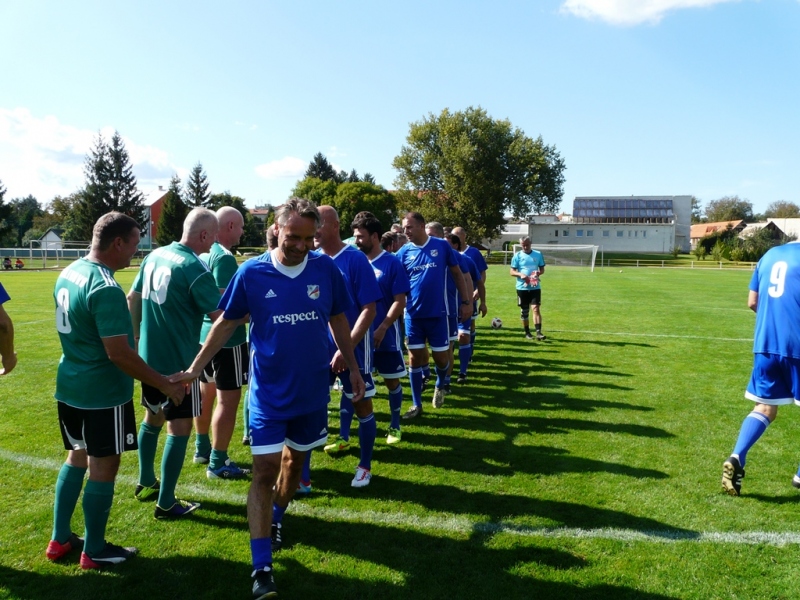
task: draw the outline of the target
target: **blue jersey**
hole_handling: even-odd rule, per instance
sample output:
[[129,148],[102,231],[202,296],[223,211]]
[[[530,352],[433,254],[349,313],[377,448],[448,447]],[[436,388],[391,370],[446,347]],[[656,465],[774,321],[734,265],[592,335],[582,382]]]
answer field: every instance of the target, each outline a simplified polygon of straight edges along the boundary
[[758,293],[758,298],[754,342],[754,352],[774,354],[786,357],[800,358],[800,329],[795,325],[800,317],[800,243],[794,242],[770,249],[759,261],[750,283],[750,290]]
[[[354,302],[349,309],[345,311],[349,325],[352,329],[366,304],[377,302],[382,296],[369,261],[364,253],[352,246],[347,245],[332,258],[345,280],[347,289]],[[364,374],[371,372],[372,355],[374,351],[372,344],[372,334],[373,328],[372,324],[354,350],[358,364]],[[332,354],[338,349],[331,335],[329,341]]]
[[[408,276],[399,260],[392,254],[383,250],[379,255],[370,261],[378,284],[382,294],[381,298],[376,304],[376,316],[374,322],[375,326],[380,325],[385,319],[391,306],[394,302],[394,296],[398,294],[408,294],[410,287]],[[386,332],[381,344],[376,350],[380,352],[401,350],[401,338],[398,318]]]
[[10,297],[2,285],[1,283],[0,285],[0,305],[10,300]]
[[407,301],[406,314],[411,318],[435,318],[448,315],[448,304],[446,294],[447,275],[450,267],[459,265],[457,254],[446,240],[429,236],[425,244],[418,246],[410,242],[406,244],[398,251],[397,256],[408,274],[410,282],[410,290]]
[[319,410],[329,402],[330,356],[328,342],[328,324],[330,317],[347,311],[352,303],[340,271],[329,257],[317,252],[309,252],[303,263],[295,267],[282,266],[269,252],[247,261],[238,270],[229,284],[218,306],[224,311],[224,319],[237,320],[250,313],[250,378],[249,399],[251,413],[285,419]]
[[479,273],[485,272],[488,268],[486,261],[481,252],[475,247],[468,246],[461,252],[470,258],[475,264]]
[[[514,269],[526,275],[531,275],[534,271],[538,271],[540,267],[546,266],[543,255],[538,251],[532,249],[529,254],[519,250],[513,257],[510,266]],[[534,290],[540,288],[540,284],[537,279],[536,285],[532,285],[526,280],[516,278],[516,290]]]
[[[449,315],[459,317],[459,311],[461,299],[456,286],[452,273],[448,272],[447,285],[447,291]],[[460,268],[465,278],[469,276],[473,283],[473,288],[477,285],[477,281],[480,277],[474,262],[464,254],[456,253]],[[464,300],[471,303],[471,298],[465,299]]]

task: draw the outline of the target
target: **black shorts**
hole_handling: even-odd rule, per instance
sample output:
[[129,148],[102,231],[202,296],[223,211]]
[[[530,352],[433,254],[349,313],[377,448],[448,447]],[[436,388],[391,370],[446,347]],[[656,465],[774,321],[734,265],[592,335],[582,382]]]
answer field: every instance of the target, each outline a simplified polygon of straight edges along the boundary
[[200,381],[204,383],[215,383],[217,390],[238,390],[248,383],[249,369],[249,352],[248,343],[247,342],[232,348],[222,348],[205,367],[200,376]]
[[183,401],[178,407],[159,390],[146,384],[142,383],[142,399],[141,404],[153,414],[157,414],[159,410],[163,408],[166,420],[169,421],[182,418],[193,418],[201,415],[201,398],[199,380],[193,380],[190,385],[188,392],[185,396]]
[[541,288],[537,289],[531,290],[517,290],[518,306],[525,309],[531,305],[537,306],[541,304]]
[[62,438],[66,450],[85,450],[89,456],[100,458],[119,455],[126,451],[138,450],[136,425],[133,402],[129,400],[125,404],[110,408],[90,409],[73,407],[63,402],[58,402],[58,415]]

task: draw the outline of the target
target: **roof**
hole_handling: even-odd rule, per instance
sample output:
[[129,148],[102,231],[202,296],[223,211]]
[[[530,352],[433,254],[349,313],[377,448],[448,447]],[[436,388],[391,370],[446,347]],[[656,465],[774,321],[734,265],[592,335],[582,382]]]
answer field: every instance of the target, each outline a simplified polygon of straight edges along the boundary
[[729,228],[740,231],[747,226],[746,222],[742,220],[736,220],[730,221],[708,223],[699,223],[691,226],[690,239],[698,239],[722,230]]
[[57,228],[51,227],[46,230],[43,235],[39,238],[40,240],[44,238],[47,234],[51,232],[60,238],[61,238],[65,230],[62,228]]
[[800,239],[800,218],[770,218],[767,222],[773,223],[787,236],[793,235]]
[[146,207],[150,207],[166,196],[168,194],[168,190],[164,190],[162,186],[159,186],[157,189],[149,191],[144,194],[145,197],[142,204]]

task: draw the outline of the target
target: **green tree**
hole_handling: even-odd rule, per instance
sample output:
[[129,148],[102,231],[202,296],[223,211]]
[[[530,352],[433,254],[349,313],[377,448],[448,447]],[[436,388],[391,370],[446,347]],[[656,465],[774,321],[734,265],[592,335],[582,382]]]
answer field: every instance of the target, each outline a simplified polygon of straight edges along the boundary
[[21,247],[27,231],[33,227],[34,219],[43,214],[41,206],[34,196],[30,195],[24,198],[19,198],[13,199],[7,204],[10,209],[10,214],[7,221],[11,225],[11,229],[4,236],[3,245],[10,245],[16,247]]
[[691,224],[700,223],[703,221],[702,208],[700,201],[696,197],[692,196],[691,203]]
[[304,178],[315,178],[323,181],[336,180],[337,174],[335,170],[324,155],[320,152],[314,155],[314,156],[307,169]]
[[133,173],[129,157],[120,134],[115,131],[109,146],[99,133],[94,146],[87,155],[84,169],[86,184],[75,204],[72,237],[81,240],[91,240],[93,225],[100,216],[114,210],[127,214],[139,222],[144,230],[146,228],[143,195],[138,191],[136,179]]
[[780,200],[770,203],[767,207],[764,214],[765,218],[792,218],[800,216],[800,206],[793,202]]
[[190,207],[209,207],[211,195],[209,191],[209,185],[206,173],[203,169],[202,165],[199,161],[193,168],[186,183],[184,197],[184,203]]
[[4,199],[7,190],[0,180],[0,242],[8,235],[11,234],[13,230],[13,226],[10,219],[12,211],[9,205],[5,204]]
[[708,222],[737,221],[739,220],[752,221],[753,217],[753,207],[751,202],[741,199],[737,196],[728,196],[708,202],[705,212]]
[[396,212],[395,197],[381,186],[366,182],[347,182],[339,185],[332,204],[339,214],[340,224],[340,236],[345,239],[353,235],[351,224],[356,214],[362,211],[368,211],[374,214],[382,223],[384,230],[389,230],[394,220]]
[[292,196],[303,198],[312,202],[318,206],[323,205],[334,205],[336,193],[338,186],[337,182],[333,179],[324,180],[314,177],[307,177],[297,183],[292,192]]
[[183,201],[181,194],[181,182],[178,175],[174,174],[170,181],[169,188],[164,198],[157,228],[155,240],[160,246],[164,246],[181,239],[184,220],[188,212],[188,208]]
[[80,241],[81,239],[77,232],[76,219],[76,208],[82,199],[82,192],[79,191],[65,197],[59,196],[54,197],[46,207],[47,213],[52,215],[55,224],[49,226],[58,227],[64,230],[63,239],[70,241]]
[[565,164],[555,147],[544,144],[542,138],[531,139],[507,120],[494,120],[482,108],[471,108],[454,113],[445,108],[439,115],[430,114],[421,121],[411,124],[406,143],[392,163],[399,172],[394,185],[408,193],[401,198],[412,203],[402,207],[418,209],[427,219],[435,219],[446,225],[462,225],[476,238],[494,238],[499,235],[507,213],[519,217],[529,214],[556,210],[562,201]]

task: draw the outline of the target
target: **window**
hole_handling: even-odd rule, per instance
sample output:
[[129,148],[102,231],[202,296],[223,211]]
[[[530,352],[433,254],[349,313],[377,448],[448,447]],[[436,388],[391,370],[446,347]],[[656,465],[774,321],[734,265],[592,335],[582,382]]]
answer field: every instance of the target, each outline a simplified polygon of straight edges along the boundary
[[563,237],[568,237],[569,235],[569,231],[564,229],[562,233]]
[[610,231],[608,230],[603,230],[602,232],[602,236],[605,237],[609,237],[610,235]]
[[555,230],[555,237],[558,237],[559,235],[559,230]]
[[628,237],[631,237],[632,235],[632,230],[628,230]]
[[618,238],[619,237],[623,237],[624,233],[623,231],[619,230],[616,233]]
[[582,229],[578,229],[577,231],[576,229],[576,236],[579,237],[583,237],[584,232]]
[[642,237],[645,238],[646,238],[646,232],[647,234],[646,230],[643,230],[642,233],[643,234]]
[[586,233],[587,237],[593,237],[594,233],[594,230],[587,230]]

